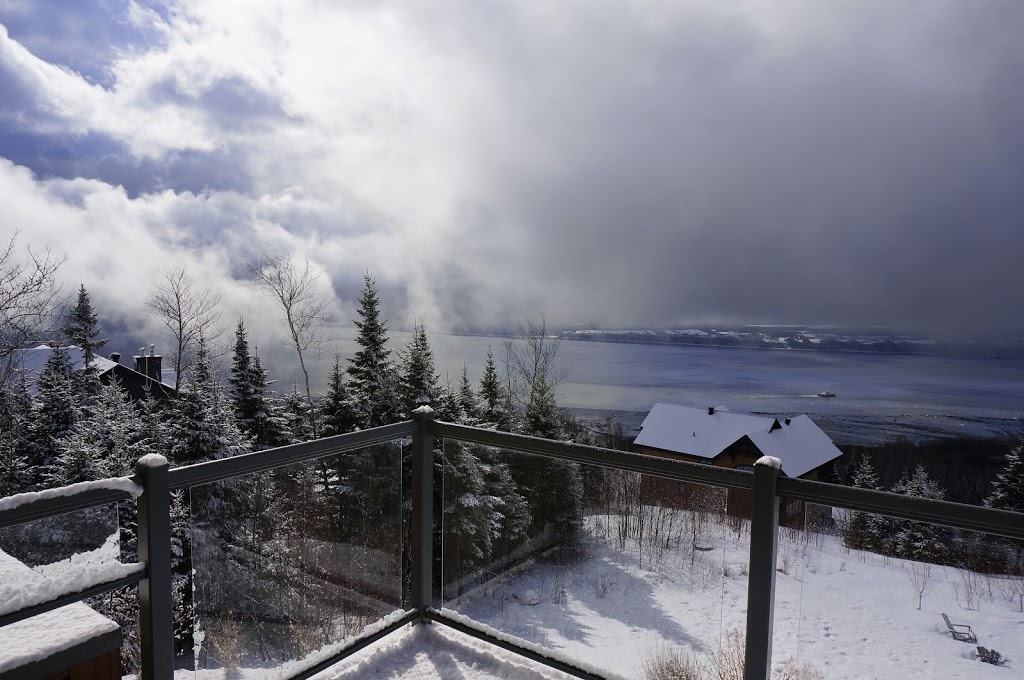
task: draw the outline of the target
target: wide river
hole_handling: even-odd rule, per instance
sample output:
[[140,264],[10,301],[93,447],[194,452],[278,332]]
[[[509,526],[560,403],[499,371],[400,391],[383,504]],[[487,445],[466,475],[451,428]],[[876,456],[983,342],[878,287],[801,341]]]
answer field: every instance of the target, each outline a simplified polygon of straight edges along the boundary
[[[1024,360],[937,356],[746,349],[610,343],[562,340],[556,364],[569,372],[557,388],[559,406],[576,409],[645,412],[657,401],[702,407],[719,405],[738,412],[784,415],[807,413],[840,442],[875,441],[895,436],[908,436],[917,439],[938,435],[1000,435],[1014,430],[1024,410]],[[500,362],[503,339],[493,337],[429,335],[439,373],[457,383],[464,362],[475,384],[482,370],[489,345]],[[340,349],[348,357],[356,349],[353,335],[344,332]],[[392,346],[404,346],[409,334],[392,332]],[[822,391],[834,392],[834,399],[815,396]],[[638,422],[637,418],[620,413],[620,419]]]

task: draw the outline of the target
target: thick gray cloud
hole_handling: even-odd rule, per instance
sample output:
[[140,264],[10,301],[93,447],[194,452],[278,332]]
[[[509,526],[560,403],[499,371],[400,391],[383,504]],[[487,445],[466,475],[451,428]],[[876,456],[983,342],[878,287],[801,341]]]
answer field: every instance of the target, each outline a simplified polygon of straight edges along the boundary
[[[81,204],[151,226],[154,249],[211,268],[210,280],[230,281],[260,248],[306,254],[322,268],[346,309],[366,270],[373,271],[395,307],[393,319],[459,327],[505,325],[524,313],[543,312],[553,324],[664,325],[702,321],[881,324],[930,332],[1020,332],[1024,324],[1013,312],[1024,288],[1018,260],[1024,251],[1024,40],[1024,5],[1016,0],[910,3],[870,2],[631,2],[381,3],[210,3],[148,13],[138,9],[87,15],[108,28],[134,26],[129,49],[96,52],[107,61],[80,69],[81,58],[51,50],[67,27],[26,20],[23,4],[0,5],[0,20],[8,29],[0,71],[1,114],[10,122],[0,154],[34,171],[45,195],[62,195],[54,178],[85,177],[126,188],[126,196]],[[78,79],[75,71],[98,70],[110,77]],[[90,183],[94,195],[117,195]]]

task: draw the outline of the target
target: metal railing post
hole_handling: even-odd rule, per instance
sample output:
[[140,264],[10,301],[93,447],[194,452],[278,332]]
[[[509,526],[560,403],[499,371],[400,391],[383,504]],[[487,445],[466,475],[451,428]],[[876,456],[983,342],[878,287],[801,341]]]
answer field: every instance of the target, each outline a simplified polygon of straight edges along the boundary
[[167,460],[161,456],[152,455],[144,457],[135,468],[145,492],[138,499],[138,542],[139,558],[146,566],[146,577],[139,584],[140,635],[141,641],[141,676],[143,680],[171,680],[173,676],[173,615],[171,574],[169,470]]
[[432,605],[433,529],[433,439],[429,427],[434,417],[434,413],[425,409],[414,414],[420,425],[420,430],[413,435],[411,456],[412,460],[412,508],[411,585],[412,607],[420,611],[420,622],[426,622],[426,610]]
[[770,678],[778,530],[779,500],[776,494],[776,486],[780,473],[780,468],[773,464],[778,460],[764,457],[755,464],[751,511],[751,528],[744,680],[766,680]]

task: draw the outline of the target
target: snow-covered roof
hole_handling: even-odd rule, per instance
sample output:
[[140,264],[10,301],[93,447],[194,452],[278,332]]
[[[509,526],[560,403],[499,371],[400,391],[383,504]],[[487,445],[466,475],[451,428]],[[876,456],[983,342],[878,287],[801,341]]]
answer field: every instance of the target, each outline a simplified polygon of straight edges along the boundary
[[[38,347],[17,349],[17,366],[26,372],[28,378],[31,382],[41,373],[54,348],[42,343]],[[84,356],[84,350],[76,346],[72,345],[64,348],[68,354],[73,370],[78,371],[83,369],[85,365]],[[92,365],[102,374],[114,368],[118,364],[110,359],[96,355],[93,356]]]
[[[16,350],[15,365],[18,369],[25,371],[27,379],[31,385],[43,370],[54,349],[45,343],[31,348],[23,348]],[[103,356],[94,355],[91,364],[101,375],[119,366],[123,370],[136,371],[129,365],[121,364]],[[79,346],[70,345],[63,348],[68,352],[73,371],[81,371],[85,366],[84,351]],[[166,387],[173,387],[174,382],[173,369],[162,369],[160,382]]]
[[801,415],[789,420],[788,424],[784,421],[780,422],[780,427],[771,431],[761,430],[747,435],[763,454],[783,459],[783,469],[788,476],[798,477],[843,454],[808,415]]
[[[120,628],[115,622],[101,615],[83,603],[79,602],[0,628],[0,674],[47,658],[53,655],[94,640],[98,637],[114,633]],[[0,549],[0,580],[6,585],[14,586],[18,584],[37,585],[44,580],[43,576]]]
[[792,477],[798,477],[842,455],[828,436],[806,415],[800,415],[788,421],[734,413],[718,408],[713,411],[657,402],[643,423],[641,431],[635,441],[637,446],[654,448],[703,458],[712,459],[745,435],[763,454],[781,459],[784,473]]
[[730,445],[751,432],[771,427],[775,419],[734,413],[717,407],[712,414],[708,409],[701,409],[665,403],[656,403],[643,422],[640,433],[635,440],[635,445],[660,449],[705,458],[713,458]]

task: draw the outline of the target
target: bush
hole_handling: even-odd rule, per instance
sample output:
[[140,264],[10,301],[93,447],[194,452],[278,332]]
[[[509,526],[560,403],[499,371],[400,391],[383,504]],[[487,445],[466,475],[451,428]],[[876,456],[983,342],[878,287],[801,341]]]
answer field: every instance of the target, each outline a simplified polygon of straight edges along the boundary
[[711,676],[704,667],[691,652],[678,647],[663,646],[656,649],[643,663],[644,680],[709,680]]

